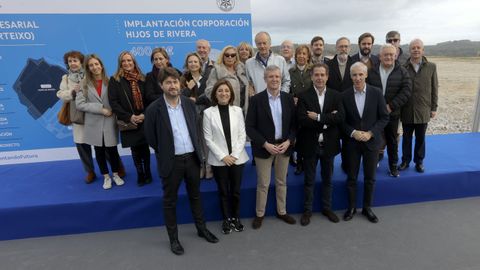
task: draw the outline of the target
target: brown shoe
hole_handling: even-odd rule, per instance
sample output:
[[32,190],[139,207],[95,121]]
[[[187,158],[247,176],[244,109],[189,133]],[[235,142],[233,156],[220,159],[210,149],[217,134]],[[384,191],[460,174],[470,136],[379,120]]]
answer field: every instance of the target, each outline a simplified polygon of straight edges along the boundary
[[278,218],[289,224],[295,224],[296,222],[296,220],[291,216],[287,214],[281,215],[277,214],[277,218]]
[[92,171],[88,172],[88,173],[85,178],[85,182],[88,184],[92,183],[95,179],[96,178],[96,174]]
[[126,173],[125,168],[124,166],[120,166],[118,170],[118,176],[121,178],[125,177]]
[[306,226],[310,223],[310,219],[312,215],[312,213],[310,212],[304,212],[301,217],[300,222],[300,223],[302,226]]
[[253,221],[252,224],[253,229],[259,229],[262,225],[263,220],[264,218],[263,216],[261,217],[256,216]]

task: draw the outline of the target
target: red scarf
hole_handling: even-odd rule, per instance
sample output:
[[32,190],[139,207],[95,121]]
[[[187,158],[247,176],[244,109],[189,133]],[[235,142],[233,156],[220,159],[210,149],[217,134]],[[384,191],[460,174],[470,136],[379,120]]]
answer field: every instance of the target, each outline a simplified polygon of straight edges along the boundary
[[124,78],[128,81],[129,81],[132,91],[133,100],[133,104],[136,110],[143,111],[144,107],[143,105],[142,96],[139,87],[138,82],[140,79],[140,75],[139,73],[135,71],[135,72],[124,71]]

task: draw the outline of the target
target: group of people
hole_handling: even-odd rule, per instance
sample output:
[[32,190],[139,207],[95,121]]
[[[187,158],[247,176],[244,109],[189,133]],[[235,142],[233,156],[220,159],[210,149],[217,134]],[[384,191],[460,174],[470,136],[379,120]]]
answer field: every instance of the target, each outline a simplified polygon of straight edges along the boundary
[[[290,157],[296,152],[296,174],[304,173],[304,211],[300,219],[301,226],[309,225],[312,215],[317,165],[320,160],[322,214],[332,222],[339,222],[339,218],[332,210],[332,179],[335,156],[341,153],[342,167],[347,176],[348,208],[342,217],[346,222],[356,215],[356,193],[359,168],[363,165],[364,181],[363,215],[371,222],[378,223],[378,217],[371,211],[377,167],[386,144],[390,176],[399,177],[399,171],[407,169],[412,159],[412,137],[415,132],[414,164],[418,172],[424,172],[425,136],[428,121],[436,115],[438,84],[435,64],[425,59],[423,41],[416,39],[410,42],[410,57],[406,57],[400,47],[400,33],[391,30],[386,37],[386,44],[381,46],[379,56],[372,54],[374,36],[366,32],[358,38],[359,52],[350,56],[350,40],[343,36],[336,41],[336,54],[331,60],[323,55],[324,39],[318,36],[313,38],[310,45],[296,46],[289,40],[282,43],[281,55],[272,52],[270,34],[261,31],[255,36],[256,54],[248,43],[224,47],[216,62],[209,59],[210,45],[207,40],[197,40],[196,51],[186,55],[183,73],[172,67],[167,52],[161,48],[155,49],[151,55],[152,71],[144,76],[130,52],[122,52],[119,57],[117,72],[108,80],[99,56],[89,55],[82,69],[83,56],[77,52],[66,53],[65,60],[70,72],[63,78],[58,97],[67,102],[75,102],[77,109],[85,111],[85,125],[74,124],[74,140],[87,173],[87,183],[92,181],[91,144],[96,152],[98,165],[105,178],[103,188],[111,188],[106,160],[110,162],[114,182],[118,185],[124,184],[119,172],[123,166],[116,150],[117,119],[135,125],[134,129],[120,131],[122,146],[131,148],[140,186],[151,182],[150,163],[150,147],[154,150],[164,193],[163,200],[164,217],[172,252],[179,255],[185,252],[179,241],[176,217],[177,192],[184,179],[198,235],[214,244],[219,239],[207,229],[203,215],[199,189],[201,177],[214,177],[217,183],[223,220],[221,230],[224,234],[243,231],[244,227],[240,220],[240,190],[244,167],[249,158],[244,146],[250,140],[257,174],[256,207],[252,227],[257,230],[262,226],[271,178],[272,165],[274,171],[277,217],[288,224],[295,224],[296,220],[286,212],[287,185],[286,181]],[[402,162],[398,165],[399,121],[403,126]]]

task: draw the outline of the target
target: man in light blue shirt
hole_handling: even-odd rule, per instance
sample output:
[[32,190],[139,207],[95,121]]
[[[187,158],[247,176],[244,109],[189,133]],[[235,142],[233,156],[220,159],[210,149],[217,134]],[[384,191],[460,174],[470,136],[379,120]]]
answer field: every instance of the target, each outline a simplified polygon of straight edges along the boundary
[[177,194],[182,180],[185,179],[188,196],[196,227],[198,236],[205,238],[208,242],[215,243],[219,241],[206,227],[203,215],[203,209],[201,203],[199,186],[200,182],[200,163],[203,159],[202,149],[198,141],[197,118],[195,104],[189,99],[180,95],[180,88],[179,73],[174,69],[169,67],[162,70],[159,76],[159,80],[164,91],[163,96],[155,101],[147,108],[144,127],[146,139],[155,152],[159,174],[162,178],[163,194],[163,208],[165,223],[170,242],[171,251],[177,255],[183,254],[184,250],[178,239],[178,231],[176,219],[176,208]]

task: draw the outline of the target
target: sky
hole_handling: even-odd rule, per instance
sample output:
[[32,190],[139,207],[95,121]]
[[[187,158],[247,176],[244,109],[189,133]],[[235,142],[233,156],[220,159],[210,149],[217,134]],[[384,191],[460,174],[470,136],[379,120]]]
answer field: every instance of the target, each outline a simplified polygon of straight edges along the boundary
[[474,41],[480,41],[480,1],[474,0],[356,0],[336,0],[332,1],[320,0],[251,0],[252,25],[253,35],[260,31],[267,31],[272,36],[272,45],[279,45],[284,39],[289,39],[296,43],[309,43],[312,37],[318,35],[322,36],[327,43],[334,44],[337,38],[344,36],[348,37],[353,43],[357,43],[358,36],[365,32],[371,32],[376,38],[375,44],[383,44],[385,40],[385,34],[392,29],[401,32],[401,44],[406,44],[414,38],[421,38],[426,45],[434,45],[444,41],[468,39]]

